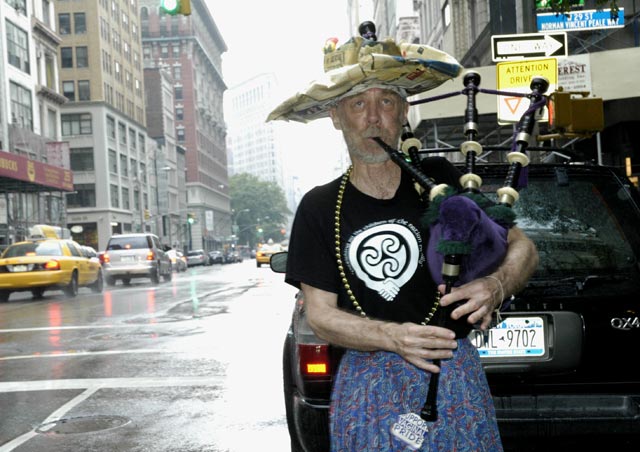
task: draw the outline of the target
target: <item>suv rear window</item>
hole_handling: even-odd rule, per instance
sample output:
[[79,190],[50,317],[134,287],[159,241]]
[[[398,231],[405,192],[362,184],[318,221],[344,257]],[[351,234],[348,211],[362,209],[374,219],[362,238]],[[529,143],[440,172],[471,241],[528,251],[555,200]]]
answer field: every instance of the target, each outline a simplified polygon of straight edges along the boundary
[[112,237],[109,242],[107,249],[107,251],[119,250],[136,249],[146,249],[151,248],[147,236],[140,236],[138,237]]
[[[621,223],[626,216],[625,212],[631,210],[633,202],[628,193],[610,177],[602,177],[592,174],[571,174],[564,177],[529,177],[528,186],[520,190],[520,199],[514,206],[517,215],[515,223],[536,243],[540,256],[540,262],[537,272],[539,277],[600,273],[628,272],[636,262],[630,243],[638,240],[638,234]],[[493,192],[502,185],[496,180],[483,180],[483,191]]]

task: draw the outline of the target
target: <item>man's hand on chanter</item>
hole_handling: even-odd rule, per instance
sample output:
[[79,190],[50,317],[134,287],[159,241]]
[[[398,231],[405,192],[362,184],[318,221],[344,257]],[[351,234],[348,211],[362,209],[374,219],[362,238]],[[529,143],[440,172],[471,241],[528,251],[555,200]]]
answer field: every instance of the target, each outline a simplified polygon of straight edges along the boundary
[[419,325],[414,323],[390,323],[384,328],[392,342],[392,351],[403,357],[408,362],[423,370],[436,373],[441,369],[430,360],[439,359],[447,359],[453,356],[452,350],[457,348],[457,344],[454,332],[448,329],[440,327]]

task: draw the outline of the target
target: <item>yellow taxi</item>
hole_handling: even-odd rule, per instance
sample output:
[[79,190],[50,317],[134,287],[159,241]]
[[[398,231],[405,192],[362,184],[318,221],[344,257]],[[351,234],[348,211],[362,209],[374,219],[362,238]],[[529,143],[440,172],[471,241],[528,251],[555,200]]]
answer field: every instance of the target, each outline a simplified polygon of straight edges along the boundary
[[70,239],[44,238],[38,238],[15,243],[8,246],[0,256],[0,301],[7,301],[12,292],[31,291],[34,299],[41,298],[46,290],[63,290],[68,297],[76,297],[79,287],[88,287],[97,293],[103,292],[103,278],[102,267],[98,258],[92,258],[82,246]]
[[256,266],[260,268],[262,264],[269,264],[272,255],[279,252],[283,251],[282,245],[271,242],[266,244],[261,245],[256,252]]

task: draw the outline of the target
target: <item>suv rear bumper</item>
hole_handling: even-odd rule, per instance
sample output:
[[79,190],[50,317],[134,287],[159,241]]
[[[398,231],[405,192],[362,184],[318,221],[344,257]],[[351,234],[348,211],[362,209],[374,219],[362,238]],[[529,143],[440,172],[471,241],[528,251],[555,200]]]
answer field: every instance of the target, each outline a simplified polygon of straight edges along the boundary
[[148,276],[156,269],[157,263],[154,261],[150,261],[147,263],[140,263],[128,265],[119,265],[115,266],[109,265],[105,265],[104,268],[105,275],[109,277],[132,276]]
[[329,406],[322,404],[314,404],[307,401],[300,397],[298,393],[293,395],[293,415],[295,420],[296,434],[303,452],[325,452],[330,449],[328,440],[329,436]]
[[504,396],[493,397],[502,439],[561,437],[574,436],[595,436],[593,437],[636,435],[640,437],[640,394],[630,395],[604,394],[570,395]]

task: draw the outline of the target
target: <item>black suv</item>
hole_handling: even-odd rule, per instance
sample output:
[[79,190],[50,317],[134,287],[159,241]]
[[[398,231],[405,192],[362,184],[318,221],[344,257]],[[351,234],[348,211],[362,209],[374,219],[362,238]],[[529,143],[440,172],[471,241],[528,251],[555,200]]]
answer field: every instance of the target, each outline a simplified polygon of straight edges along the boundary
[[[512,298],[509,308],[502,316],[505,335],[494,329],[486,333],[475,331],[470,336],[479,351],[492,392],[505,449],[526,450],[538,441],[548,444],[569,444],[576,438],[589,441],[605,440],[610,450],[622,450],[623,445],[640,442],[640,374],[637,370],[637,358],[640,347],[640,197],[637,190],[622,173],[613,168],[583,164],[533,164],[528,167],[528,187],[520,189],[520,199],[515,205],[517,224],[537,245],[540,256],[539,267],[526,288]],[[317,339],[306,322],[304,301],[300,292],[296,298],[291,326],[286,337],[283,356],[285,405],[293,452],[328,451],[328,409],[332,378],[341,355],[341,350]],[[495,199],[495,191],[504,184],[506,167],[488,164],[475,166],[483,181],[482,190]],[[285,253],[271,259],[273,271],[284,271]],[[522,327],[525,323],[533,328],[525,331]]]

